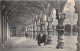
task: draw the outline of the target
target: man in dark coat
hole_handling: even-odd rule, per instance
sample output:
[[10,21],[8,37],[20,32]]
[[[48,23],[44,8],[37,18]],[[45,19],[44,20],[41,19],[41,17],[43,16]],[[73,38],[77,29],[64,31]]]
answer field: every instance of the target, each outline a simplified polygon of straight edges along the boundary
[[43,41],[44,45],[46,45],[47,39],[47,35],[45,34],[43,34],[42,39],[42,43]]
[[26,39],[28,37],[28,33],[25,33]]
[[41,45],[41,35],[39,33],[37,37],[38,43],[38,45],[41,46],[40,43]]

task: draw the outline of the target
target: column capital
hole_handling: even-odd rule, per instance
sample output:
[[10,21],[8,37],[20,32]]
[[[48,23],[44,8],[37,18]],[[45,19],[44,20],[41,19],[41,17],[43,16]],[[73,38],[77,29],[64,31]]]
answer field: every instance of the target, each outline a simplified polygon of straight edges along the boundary
[[53,18],[52,17],[48,17],[48,22],[53,22]]

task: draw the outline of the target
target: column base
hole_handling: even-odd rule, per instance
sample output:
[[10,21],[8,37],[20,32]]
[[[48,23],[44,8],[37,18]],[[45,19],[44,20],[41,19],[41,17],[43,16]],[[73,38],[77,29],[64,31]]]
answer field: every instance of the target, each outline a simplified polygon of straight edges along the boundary
[[5,44],[1,44],[0,50],[1,48],[1,50],[5,48]]
[[63,49],[64,47],[64,42],[58,42],[58,44],[56,48],[59,49]]
[[5,42],[0,45],[0,50],[4,50],[6,48],[7,44],[6,40]]
[[48,39],[47,42],[47,44],[52,45],[52,39]]
[[77,50],[75,51],[80,51],[80,43],[77,43]]
[[52,40],[48,40],[47,43],[47,44],[52,45]]

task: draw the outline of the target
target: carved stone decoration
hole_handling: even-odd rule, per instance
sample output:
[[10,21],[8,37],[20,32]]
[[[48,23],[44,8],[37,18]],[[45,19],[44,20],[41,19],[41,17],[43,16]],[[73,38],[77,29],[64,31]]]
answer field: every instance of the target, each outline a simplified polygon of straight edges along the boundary
[[78,22],[77,20],[78,30],[78,36],[77,41],[78,39],[77,47],[77,51],[80,51],[80,1],[79,0],[75,0],[75,12],[77,12],[78,16]]
[[65,18],[65,14],[61,13],[63,14],[59,14],[57,21],[58,19],[58,41],[57,39],[58,44],[56,48],[59,49],[59,48],[63,49],[64,47],[64,41],[65,43],[64,38],[64,29],[65,31],[63,24],[63,22]]

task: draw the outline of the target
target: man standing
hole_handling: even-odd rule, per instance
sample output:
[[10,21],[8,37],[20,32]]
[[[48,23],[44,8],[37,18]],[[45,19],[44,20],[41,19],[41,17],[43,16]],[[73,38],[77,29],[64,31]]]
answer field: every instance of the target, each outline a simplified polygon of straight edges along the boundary
[[28,37],[28,33],[25,33],[26,39]]
[[47,35],[45,34],[43,34],[42,39],[43,44],[44,42],[44,47],[46,45],[47,39]]
[[39,47],[40,45],[41,47],[40,43],[41,45],[41,37],[40,32],[37,37]]

